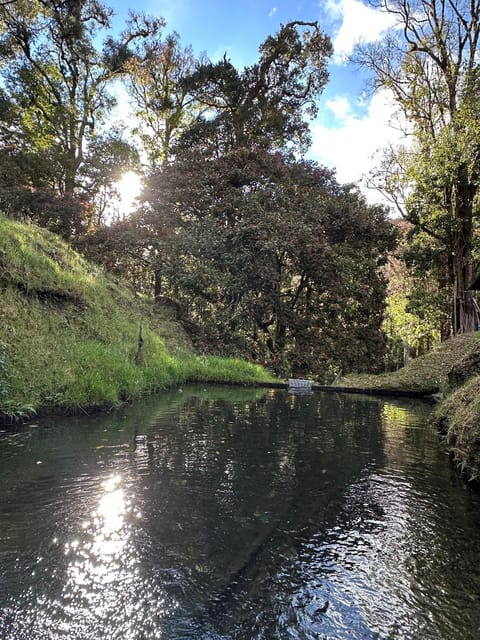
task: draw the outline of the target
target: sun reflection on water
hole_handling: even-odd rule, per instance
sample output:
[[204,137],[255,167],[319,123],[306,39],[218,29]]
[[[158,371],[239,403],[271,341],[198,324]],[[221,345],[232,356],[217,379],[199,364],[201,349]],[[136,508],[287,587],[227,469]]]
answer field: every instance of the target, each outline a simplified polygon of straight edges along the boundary
[[140,510],[136,507],[134,498],[125,487],[121,475],[114,475],[102,481],[95,509],[91,513],[91,517],[82,523],[80,533],[65,544],[64,551],[69,560],[66,569],[66,581],[63,591],[63,611],[70,620],[76,631],[70,628],[71,636],[78,637],[78,626],[85,630],[121,628],[124,640],[135,637],[135,627],[146,628],[152,620],[149,637],[154,639],[163,637],[158,621],[175,612],[178,603],[167,597],[159,584],[152,582],[151,576],[145,576],[141,569],[141,552],[135,542],[135,533],[142,521]]
[[127,509],[130,511],[131,504],[127,503],[124,492],[120,485],[121,479],[118,475],[109,479],[102,484],[105,491],[104,495],[100,498],[97,511],[93,513],[94,522],[98,527],[103,535],[119,531],[125,526],[125,516]]

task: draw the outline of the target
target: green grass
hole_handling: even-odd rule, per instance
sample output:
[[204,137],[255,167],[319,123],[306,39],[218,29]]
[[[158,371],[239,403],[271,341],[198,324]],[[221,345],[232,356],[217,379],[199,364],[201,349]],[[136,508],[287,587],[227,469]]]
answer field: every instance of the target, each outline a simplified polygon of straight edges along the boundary
[[447,444],[454,460],[469,479],[478,481],[480,477],[480,376],[476,375],[468,380],[464,385],[454,391],[440,404],[435,413],[436,421],[444,431]]
[[100,273],[96,268],[85,261],[68,245],[60,241],[57,236],[32,225],[24,225],[0,216],[0,276],[3,283],[18,286],[27,291],[39,291],[46,294],[57,295],[77,301],[81,301],[95,289],[99,292],[103,289],[103,282],[99,282],[97,287],[97,279]]
[[457,336],[440,344],[431,351],[426,354],[408,362],[404,367],[394,372],[375,375],[361,374],[353,374],[345,376],[338,382],[338,386],[347,386],[371,389],[383,389],[395,391],[411,391],[427,395],[431,394],[448,392],[448,373],[454,364],[466,356],[480,340],[480,331]]
[[[134,297],[128,290],[88,263],[57,237],[34,226],[19,224],[0,216],[0,292],[2,299],[0,310],[0,418],[11,419],[28,416],[36,412],[58,411],[75,412],[85,408],[106,407],[172,386],[192,381],[209,381],[248,384],[274,379],[269,373],[257,365],[237,360],[195,355],[190,350],[189,340],[179,324],[174,322],[149,300]],[[143,341],[141,352],[137,353],[140,328]]]

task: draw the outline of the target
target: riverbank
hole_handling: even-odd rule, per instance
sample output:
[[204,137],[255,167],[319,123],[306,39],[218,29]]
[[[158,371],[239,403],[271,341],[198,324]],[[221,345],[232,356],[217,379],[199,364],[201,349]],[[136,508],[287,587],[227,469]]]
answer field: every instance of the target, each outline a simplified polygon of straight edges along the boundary
[[[284,385],[260,366],[243,361],[194,354],[187,335],[168,309],[156,305],[149,299],[135,296],[127,288],[84,260],[58,237],[32,225],[19,224],[0,216],[0,287],[2,298],[0,309],[0,422],[6,423],[52,413],[72,414],[84,411],[112,408],[123,402],[170,387],[192,382],[262,385],[266,383]],[[471,479],[480,476],[480,332],[460,336],[445,342],[424,356],[410,362],[399,371],[381,375],[349,375],[335,384],[334,390],[416,396],[438,396],[441,400],[435,412],[435,420],[444,434],[453,459]]]
[[84,260],[56,236],[34,226],[17,223],[0,216],[0,287],[2,298],[0,310],[0,420],[4,423],[28,418],[34,415],[63,412],[69,414],[90,409],[104,409],[158,390],[188,382],[203,382],[210,381],[245,384],[274,379],[260,366],[239,360],[197,355],[192,352],[187,334],[168,312],[148,299],[134,296],[127,288]]
[[395,372],[376,375],[347,375],[338,384],[339,390],[348,387],[363,388],[372,392],[409,392],[434,397],[439,401],[433,415],[433,420],[443,436],[453,461],[469,481],[478,481],[480,477],[480,331],[457,336],[442,343],[425,355],[411,361],[403,368]]

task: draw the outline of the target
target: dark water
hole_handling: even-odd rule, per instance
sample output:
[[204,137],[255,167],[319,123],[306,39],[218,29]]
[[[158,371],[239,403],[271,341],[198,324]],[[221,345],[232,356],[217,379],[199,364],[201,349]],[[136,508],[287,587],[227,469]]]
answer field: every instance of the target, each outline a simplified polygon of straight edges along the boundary
[[358,639],[478,640],[480,636],[480,499],[457,479],[433,429],[425,423],[430,409],[426,404],[342,395],[292,396],[285,392],[187,389],[143,402],[116,414],[80,419],[57,420],[0,437],[0,640],[146,640]]

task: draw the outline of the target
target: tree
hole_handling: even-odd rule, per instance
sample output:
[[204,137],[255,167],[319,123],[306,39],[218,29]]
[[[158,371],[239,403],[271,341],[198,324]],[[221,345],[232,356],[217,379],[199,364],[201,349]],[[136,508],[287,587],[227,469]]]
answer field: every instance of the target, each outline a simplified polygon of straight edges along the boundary
[[22,113],[21,128],[25,142],[32,149],[48,154],[51,163],[57,167],[54,187],[62,193],[74,193],[78,185],[78,172],[83,160],[86,141],[93,131],[97,122],[112,104],[105,91],[105,83],[111,78],[112,70],[106,67],[93,42],[99,28],[107,26],[111,12],[98,2],[49,0],[37,0],[31,3],[19,2],[0,6],[0,21],[4,30],[1,46],[9,55],[9,65],[2,70],[9,93]]
[[[162,149],[151,157],[153,165],[145,185],[142,208],[129,219],[95,233],[88,247],[111,269],[127,274],[136,287],[145,288],[152,278],[155,298],[173,301],[181,318],[193,332],[198,348],[264,361],[278,372],[312,373],[327,381],[341,367],[347,370],[375,368],[383,355],[382,318],[386,285],[378,269],[395,236],[382,207],[370,207],[352,186],[339,186],[332,172],[297,158],[309,139],[305,113],[315,113],[316,100],[327,79],[326,65],[332,46],[315,23],[294,22],[287,25],[262,45],[258,63],[240,72],[225,58],[217,64],[206,62],[185,78],[183,62],[176,39],[164,42],[156,35],[135,50],[130,83],[140,79],[140,60],[146,61],[144,85],[138,87],[137,105],[145,108],[144,116],[158,128]],[[195,119],[184,131],[184,118],[191,105],[200,105]],[[168,129],[171,115],[177,129]],[[174,76],[179,90],[172,93]]]
[[385,362],[388,369],[396,369],[404,365],[407,359],[421,355],[430,349],[435,343],[449,335],[450,329],[450,297],[444,284],[439,286],[440,278],[444,270],[441,265],[441,257],[444,253],[441,247],[433,245],[430,238],[417,233],[412,235],[413,226],[398,218],[392,222],[398,230],[399,236],[398,245],[389,257],[385,270],[385,274],[388,282],[385,318],[383,328],[387,338],[387,346]]
[[299,151],[307,149],[309,142],[309,130],[305,115],[315,116],[317,109],[317,99],[323,90],[328,78],[327,63],[332,51],[330,40],[320,29],[316,22],[295,21],[282,26],[278,33],[267,38],[259,49],[260,56],[257,63],[239,72],[226,57],[217,63],[208,62],[200,66],[184,83],[187,89],[208,111],[205,117],[200,116],[183,140],[183,149],[197,144],[205,152],[218,155],[235,147],[248,147],[254,141],[258,147],[280,150],[288,146],[295,146]]
[[[15,156],[21,164],[26,185],[31,189],[51,190],[54,201],[60,198],[85,202],[92,198],[92,177],[99,162],[99,158],[90,163],[96,151],[104,147],[98,137],[99,130],[114,102],[108,91],[109,84],[124,72],[124,66],[130,55],[129,46],[135,39],[146,36],[143,30],[130,31],[117,41],[108,37],[101,51],[97,48],[96,42],[108,27],[112,11],[96,0],[19,0],[0,4],[0,66],[0,72],[5,84],[5,98],[9,106],[9,122],[4,125],[11,135],[15,135]],[[79,226],[75,223],[64,227],[64,233],[70,233]],[[88,226],[90,220],[83,220],[83,229]],[[106,186],[110,177],[105,173]]]
[[163,40],[161,30],[165,23],[161,20],[150,19],[133,14],[131,18],[130,25],[137,29],[140,23],[145,25],[145,31],[150,34],[137,43],[125,66],[126,74],[125,79],[129,95],[134,105],[133,114],[138,123],[133,132],[140,140],[147,157],[147,163],[152,168],[163,164],[171,158],[173,146],[182,132],[191,125],[197,111],[195,101],[186,88],[184,79],[192,74],[197,63],[191,47],[182,48],[177,33],[172,33]]
[[[307,139],[308,126],[304,119],[305,111],[315,112],[316,100],[327,79],[327,62],[331,49],[330,41],[320,30],[317,23],[294,22],[284,26],[276,36],[267,38],[260,48],[260,58],[258,63],[240,72],[225,58],[217,64],[203,60],[195,66],[189,48],[181,50],[176,36],[171,36],[164,42],[157,36],[144,41],[129,62],[131,90],[136,94],[136,101],[148,144],[158,142],[160,148],[150,154],[154,167],[158,162],[161,169],[167,170],[167,159],[178,167],[185,167],[181,160],[193,153],[205,158],[217,157],[235,148],[248,147],[277,148]],[[157,298],[162,295],[163,248],[175,225],[175,218],[172,212],[164,216],[157,215],[147,208],[138,227],[144,229],[146,250],[155,275],[154,293]],[[159,136],[150,137],[152,131],[157,131]]]
[[373,3],[396,18],[396,26],[380,44],[359,46],[355,56],[356,61],[373,71],[375,86],[391,90],[403,115],[411,125],[414,142],[408,151],[399,151],[393,172],[389,171],[384,186],[393,190],[394,199],[400,204],[399,189],[408,195],[401,204],[405,216],[416,228],[443,246],[447,280],[453,294],[452,327],[455,334],[475,329],[478,320],[468,287],[472,279],[473,264],[472,255],[474,229],[478,218],[477,198],[480,175],[480,109],[478,104],[479,74],[478,62],[480,27],[480,0],[381,0]]
[[332,173],[315,165],[253,148],[235,150],[218,158],[186,157],[150,176],[144,196],[147,207],[143,219],[154,221],[159,229],[174,225],[164,244],[157,235],[163,258],[164,294],[174,299],[182,308],[191,326],[195,326],[206,349],[260,360],[279,372],[312,373],[327,380],[340,367],[348,370],[374,367],[381,359],[383,348],[380,329],[384,299],[384,285],[378,267],[393,239],[393,231],[382,208],[368,207],[356,190],[338,185]]

